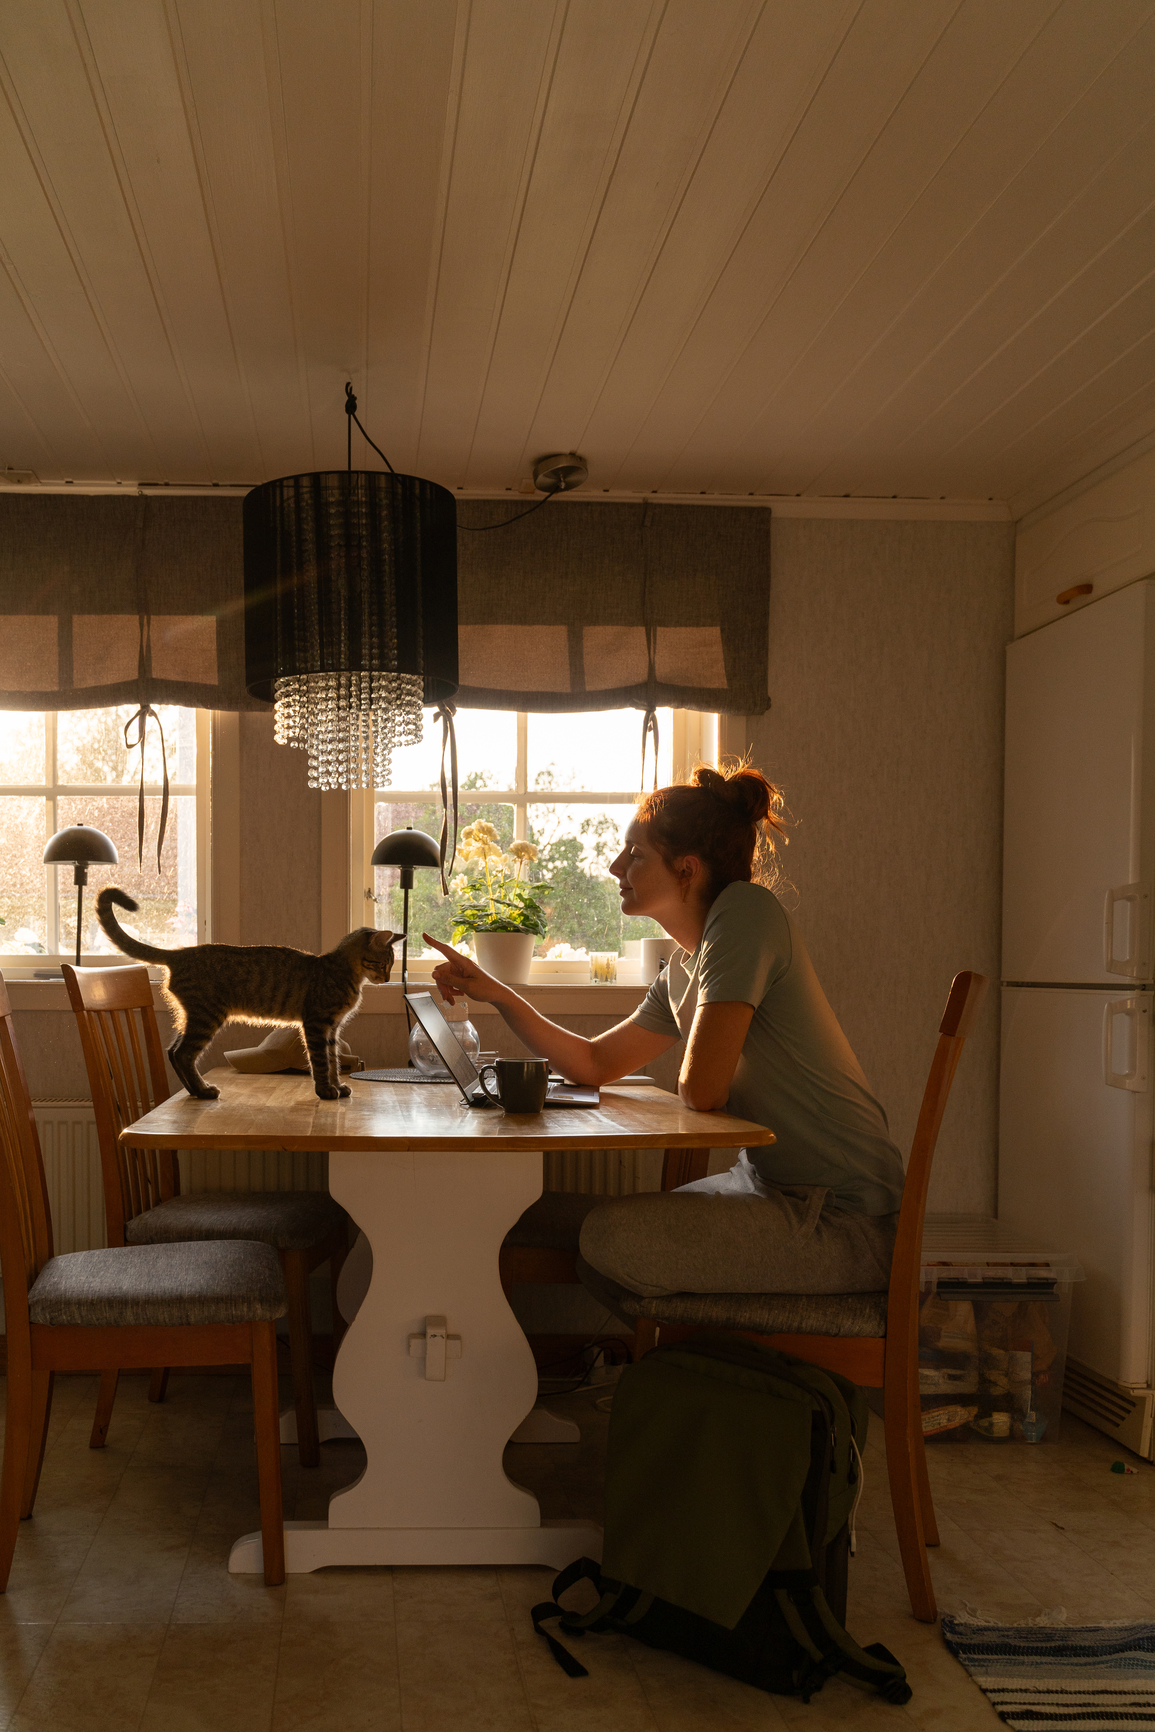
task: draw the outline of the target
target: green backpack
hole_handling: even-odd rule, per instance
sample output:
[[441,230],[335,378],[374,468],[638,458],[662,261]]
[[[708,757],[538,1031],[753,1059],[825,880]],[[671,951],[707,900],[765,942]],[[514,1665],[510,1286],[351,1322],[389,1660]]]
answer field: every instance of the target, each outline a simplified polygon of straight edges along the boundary
[[[622,1374],[612,1408],[607,1467],[605,1542],[602,1566],[585,1557],[562,1571],[553,1584],[554,1599],[533,1608],[533,1624],[570,1677],[588,1672],[543,1626],[554,1619],[567,1637],[612,1630],[684,1656],[767,1691],[807,1700],[835,1672],[897,1705],[912,1697],[902,1666],[882,1644],[860,1649],[843,1627],[853,1516],[862,1487],[861,1450],[865,1443],[868,1414],[864,1393],[846,1379],[737,1335],[718,1333],[655,1349]],[[592,1611],[580,1616],[557,1603],[566,1590],[583,1578],[592,1581],[600,1597]]]

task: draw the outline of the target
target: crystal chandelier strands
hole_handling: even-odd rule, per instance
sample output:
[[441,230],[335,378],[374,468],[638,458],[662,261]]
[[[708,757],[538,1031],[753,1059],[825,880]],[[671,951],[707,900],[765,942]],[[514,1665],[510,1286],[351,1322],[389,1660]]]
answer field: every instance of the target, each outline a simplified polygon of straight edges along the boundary
[[274,736],[277,743],[304,748],[308,754],[308,786],[323,790],[389,787],[392,780],[392,752],[421,741],[423,681],[419,675],[374,673],[299,674],[274,681]]

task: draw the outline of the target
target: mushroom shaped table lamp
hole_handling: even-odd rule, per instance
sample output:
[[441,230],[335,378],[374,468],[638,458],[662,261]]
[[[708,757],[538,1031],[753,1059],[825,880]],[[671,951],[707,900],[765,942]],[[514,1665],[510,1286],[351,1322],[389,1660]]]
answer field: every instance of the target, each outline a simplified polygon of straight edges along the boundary
[[118,864],[118,852],[110,837],[94,827],[86,825],[74,825],[57,832],[50,840],[44,852],[43,859],[45,864],[72,864],[74,868],[74,881],[78,892],[75,966],[80,967],[81,955],[83,888],[87,882],[88,865],[97,863]]
[[402,966],[402,984],[403,996],[407,990],[408,897],[413,885],[413,872],[415,868],[429,868],[440,870],[440,853],[438,845],[428,834],[408,826],[384,837],[376,846],[371,857],[371,866],[395,866],[399,868],[399,880],[403,895]]

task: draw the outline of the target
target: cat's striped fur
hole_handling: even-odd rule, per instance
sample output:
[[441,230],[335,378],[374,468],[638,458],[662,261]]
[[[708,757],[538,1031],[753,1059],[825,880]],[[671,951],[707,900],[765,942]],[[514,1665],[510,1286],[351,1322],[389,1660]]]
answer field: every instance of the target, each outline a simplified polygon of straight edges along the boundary
[[178,1035],[169,1052],[170,1063],[190,1094],[199,1098],[215,1098],[220,1091],[202,1081],[195,1062],[226,1020],[301,1026],[317,1095],[324,1100],[348,1096],[351,1090],[340,1082],[337,1055],[338,1031],[358,1007],[363,983],[388,981],[394,958],[393,933],[363,927],[344,937],[334,950],[321,956],[288,947],[208,944],[165,950],[138,941],[123,930],[113,911],[114,905],[135,913],[139,905],[120,888],[106,887],[96,897],[98,922],[114,944],[125,954],[168,970],[164,991],[174,1013]]

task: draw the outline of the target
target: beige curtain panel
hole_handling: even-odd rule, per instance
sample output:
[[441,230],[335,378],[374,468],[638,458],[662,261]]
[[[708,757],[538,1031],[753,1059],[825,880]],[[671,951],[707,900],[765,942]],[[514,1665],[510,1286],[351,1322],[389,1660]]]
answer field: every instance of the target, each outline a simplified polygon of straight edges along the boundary
[[[663,706],[756,715],[768,708],[767,675],[770,515],[767,509],[551,502],[517,525],[470,533],[516,515],[521,501],[459,503],[459,706],[544,711]],[[0,497],[0,709],[62,710],[147,702],[232,710],[268,708],[245,691],[244,664],[241,499],[19,496]]]
[[488,528],[517,514],[513,502],[458,502],[460,706],[543,712],[665,706],[739,714],[762,714],[768,707],[767,669],[771,513],[765,508],[553,502],[508,529]]
[[267,708],[245,692],[241,547],[241,499],[50,496],[0,497],[0,708],[68,710],[145,702],[234,710]]

